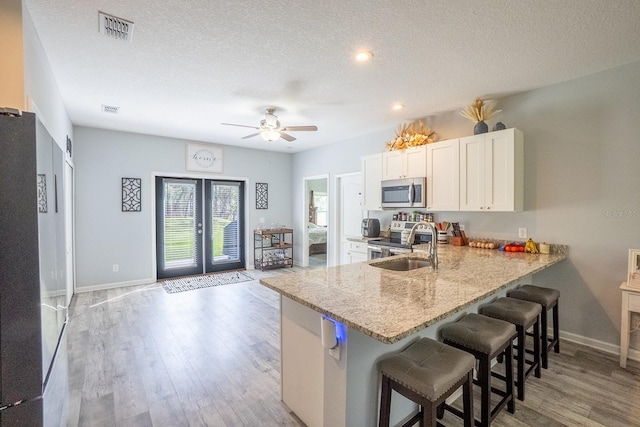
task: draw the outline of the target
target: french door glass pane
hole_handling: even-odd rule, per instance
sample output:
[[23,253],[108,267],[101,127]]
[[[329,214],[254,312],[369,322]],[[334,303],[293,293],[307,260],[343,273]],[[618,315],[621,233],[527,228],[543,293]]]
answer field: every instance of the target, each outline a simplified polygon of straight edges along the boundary
[[240,208],[240,187],[239,183],[231,182],[218,182],[212,181],[210,187],[211,218],[210,219],[212,226],[209,231],[209,237],[211,240],[212,253],[210,254],[212,263],[231,262],[240,260],[240,232],[239,228]]
[[166,269],[190,267],[197,265],[199,256],[197,235],[198,231],[196,202],[197,192],[197,181],[172,181],[165,178],[164,185],[164,264]]

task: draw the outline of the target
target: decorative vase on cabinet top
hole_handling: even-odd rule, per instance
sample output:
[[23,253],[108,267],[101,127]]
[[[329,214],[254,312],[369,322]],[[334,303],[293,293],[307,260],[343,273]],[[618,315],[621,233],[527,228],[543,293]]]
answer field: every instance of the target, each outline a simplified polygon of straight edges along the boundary
[[488,131],[488,126],[484,121],[480,121],[476,123],[474,127],[474,135],[485,133],[489,132]]
[[503,130],[507,128],[506,127],[502,122],[497,122],[494,126],[492,130],[495,131]]

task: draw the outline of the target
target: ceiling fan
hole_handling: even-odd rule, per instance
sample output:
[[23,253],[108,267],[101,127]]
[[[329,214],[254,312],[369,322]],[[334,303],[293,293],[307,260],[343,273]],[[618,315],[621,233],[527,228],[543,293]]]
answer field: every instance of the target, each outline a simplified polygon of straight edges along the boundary
[[297,131],[316,131],[318,130],[317,126],[281,126],[275,113],[275,108],[267,108],[265,112],[265,118],[260,121],[260,126],[253,126],[228,123],[221,123],[222,125],[226,125],[251,128],[259,131],[243,137],[240,139],[248,139],[259,135],[267,141],[272,142],[280,138],[282,138],[290,142],[296,140],[296,138],[284,132]]

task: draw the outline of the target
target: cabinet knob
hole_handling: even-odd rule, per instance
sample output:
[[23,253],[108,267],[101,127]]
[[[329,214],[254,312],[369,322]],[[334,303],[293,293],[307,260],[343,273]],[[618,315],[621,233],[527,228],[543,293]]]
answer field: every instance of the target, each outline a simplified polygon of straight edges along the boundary
[[480,209],[483,210],[485,208],[481,206]]

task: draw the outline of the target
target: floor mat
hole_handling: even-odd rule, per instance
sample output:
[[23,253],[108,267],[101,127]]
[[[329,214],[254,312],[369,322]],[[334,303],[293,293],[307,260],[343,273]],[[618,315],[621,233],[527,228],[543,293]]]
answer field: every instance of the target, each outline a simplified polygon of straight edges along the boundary
[[201,276],[189,277],[164,281],[162,285],[164,289],[167,293],[176,293],[215,286],[244,282],[254,280],[253,278],[244,272],[236,271],[228,272],[218,273]]

